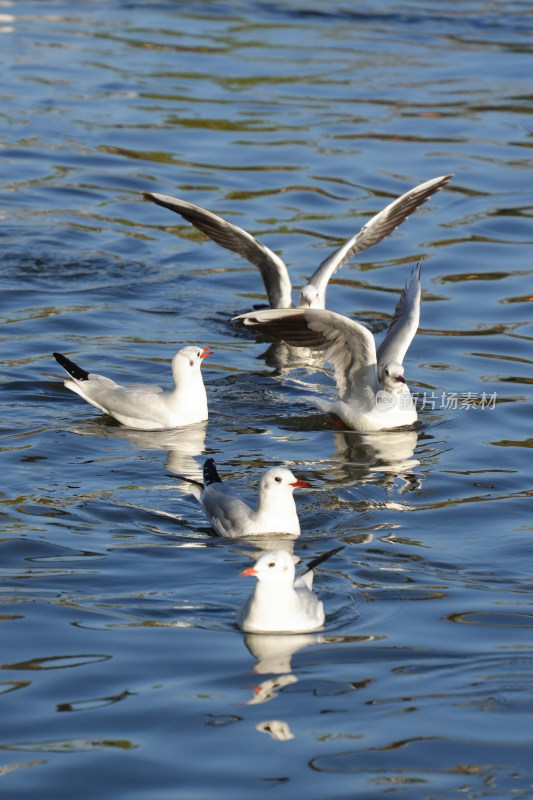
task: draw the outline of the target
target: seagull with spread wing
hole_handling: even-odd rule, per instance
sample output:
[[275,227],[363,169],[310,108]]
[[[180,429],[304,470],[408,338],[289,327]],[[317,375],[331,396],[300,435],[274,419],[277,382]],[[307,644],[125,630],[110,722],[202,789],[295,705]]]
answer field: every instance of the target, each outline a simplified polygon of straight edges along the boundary
[[377,350],[373,334],[361,324],[335,312],[314,308],[292,309],[268,309],[237,316],[233,321],[235,325],[266,334],[294,346],[305,347],[323,351],[326,359],[332,363],[339,396],[335,401],[319,397],[311,400],[320,411],[336,414],[348,427],[360,432],[368,432],[412,425],[417,419],[416,407],[404,378],[403,359],[419,325],[421,288],[420,281],[420,264],[416,264],[396,306],[394,315],[385,338]]
[[324,260],[315,271],[308,282],[300,291],[296,306],[292,300],[292,285],[286,265],[279,256],[245,230],[205,209],[186,201],[159,193],[143,192],[144,197],[159,205],[176,212],[219,245],[238,254],[258,268],[261,274],[271,308],[325,308],[327,286],[332,276],[354,255],[368,249],[386,237],[433,194],[444,187],[454,175],[448,174],[421,183],[399,197],[374,216],[351,238]]

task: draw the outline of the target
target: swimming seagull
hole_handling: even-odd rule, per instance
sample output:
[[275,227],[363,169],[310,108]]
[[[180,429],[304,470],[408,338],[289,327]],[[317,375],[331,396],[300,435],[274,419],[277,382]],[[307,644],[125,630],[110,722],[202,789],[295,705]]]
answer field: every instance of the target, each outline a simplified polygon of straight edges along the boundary
[[262,554],[253,566],[241,572],[240,576],[256,576],[257,582],[252,593],[238,614],[236,623],[244,632],[261,633],[303,633],[315,630],[323,626],[325,619],[323,603],[312,590],[313,570],[321,563],[343,549],[342,546],[326,552],[296,571],[293,558],[288,552],[281,550],[272,550]]
[[214,531],[220,536],[231,538],[264,534],[284,533],[296,536],[300,535],[300,526],[292,491],[297,487],[311,487],[307,481],[297,479],[290,470],[280,467],[269,468],[262,476],[259,485],[259,494],[256,500],[249,501],[240,497],[227,482],[220,480],[214,460],[210,458],[204,462],[203,477],[203,484],[187,479],[191,484],[191,491],[202,507]]
[[292,302],[292,287],[287,268],[283,260],[271,250],[246,231],[209,211],[183,200],[159,193],[143,192],[144,197],[179,214],[219,245],[238,254],[256,266],[260,271],[271,308],[325,308],[327,286],[332,275],[354,255],[371,247],[387,236],[434,193],[446,185],[454,175],[448,174],[430,180],[418,185],[398,198],[373,217],[350,239],[323,261],[300,292],[297,305]]
[[245,314],[232,319],[235,325],[255,330],[286,342],[290,345],[307,347],[324,351],[325,358],[332,363],[339,396],[335,401],[319,398],[309,398],[319,410],[335,414],[349,427],[362,433],[411,425],[418,419],[416,409],[404,377],[403,359],[418,327],[420,308],[420,264],[416,264],[398,302],[386,336],[377,351],[373,334],[361,324],[335,312],[319,309],[269,309]]
[[87,372],[61,353],[53,352],[55,358],[71,377],[64,380],[64,385],[92,405],[113,417],[126,427],[144,430],[167,429],[201,422],[208,419],[207,397],[200,369],[203,359],[211,353],[210,347],[186,346],[179,350],[172,359],[172,372],[175,385],[173,389],[165,390],[158,386],[141,384],[125,387],[102,375]]

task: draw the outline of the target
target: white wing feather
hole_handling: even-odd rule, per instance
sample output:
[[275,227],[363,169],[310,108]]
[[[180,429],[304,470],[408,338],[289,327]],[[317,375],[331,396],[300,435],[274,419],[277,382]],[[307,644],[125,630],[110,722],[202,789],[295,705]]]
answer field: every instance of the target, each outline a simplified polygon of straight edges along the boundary
[[347,402],[351,400],[363,407],[374,405],[375,395],[379,388],[377,373],[375,341],[372,333],[359,323],[334,312],[321,309],[270,309],[241,315],[233,320],[236,325],[253,329],[282,340],[292,345],[324,350],[325,357],[333,366],[340,399]]
[[379,373],[388,362],[395,361],[401,364],[419,326],[421,289],[420,278],[420,262],[414,268],[398,301],[388,332],[377,350],[378,371]]
[[325,306],[325,295],[328,282],[334,273],[345,264],[347,260],[355,254],[370,248],[387,236],[397,227],[407,219],[418,207],[429,199],[431,195],[445,186],[454,175],[451,174],[435,178],[418,185],[402,195],[369,220],[356,234],[321,263],[310,279],[309,283],[313,284],[318,290]]

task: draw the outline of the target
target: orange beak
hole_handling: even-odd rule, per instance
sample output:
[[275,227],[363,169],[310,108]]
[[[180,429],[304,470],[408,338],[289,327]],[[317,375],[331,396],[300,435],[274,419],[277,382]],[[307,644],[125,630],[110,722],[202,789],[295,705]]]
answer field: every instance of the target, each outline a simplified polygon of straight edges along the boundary
[[248,567],[248,569],[243,569],[243,571],[239,573],[239,577],[242,578],[247,578],[251,575],[257,575],[257,573],[254,568],[255,567]]
[[257,573],[254,567],[251,567],[244,570],[239,573],[239,576],[250,576],[257,575]]
[[298,479],[294,482],[290,484],[291,486],[298,487],[310,488],[311,484],[307,481]]
[[200,356],[201,359],[203,359],[208,356],[212,354],[212,351],[210,347],[204,347]]

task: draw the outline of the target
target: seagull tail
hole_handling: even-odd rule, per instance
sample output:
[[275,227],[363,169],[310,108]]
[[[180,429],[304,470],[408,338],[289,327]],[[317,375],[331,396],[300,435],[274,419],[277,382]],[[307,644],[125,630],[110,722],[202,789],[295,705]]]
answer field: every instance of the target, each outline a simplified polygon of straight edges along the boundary
[[80,367],[65,356],[60,353],[54,352],[53,355],[57,361],[71,376],[75,381],[87,381],[89,378],[89,373]]
[[307,563],[305,571],[300,574],[305,574],[310,571],[315,569],[318,565],[331,557],[337,553],[345,547],[340,545],[339,547],[332,549],[313,559]]
[[222,481],[217,471],[214,459],[210,458],[205,461],[203,471],[204,482],[204,486],[207,486],[213,483],[222,482]]

